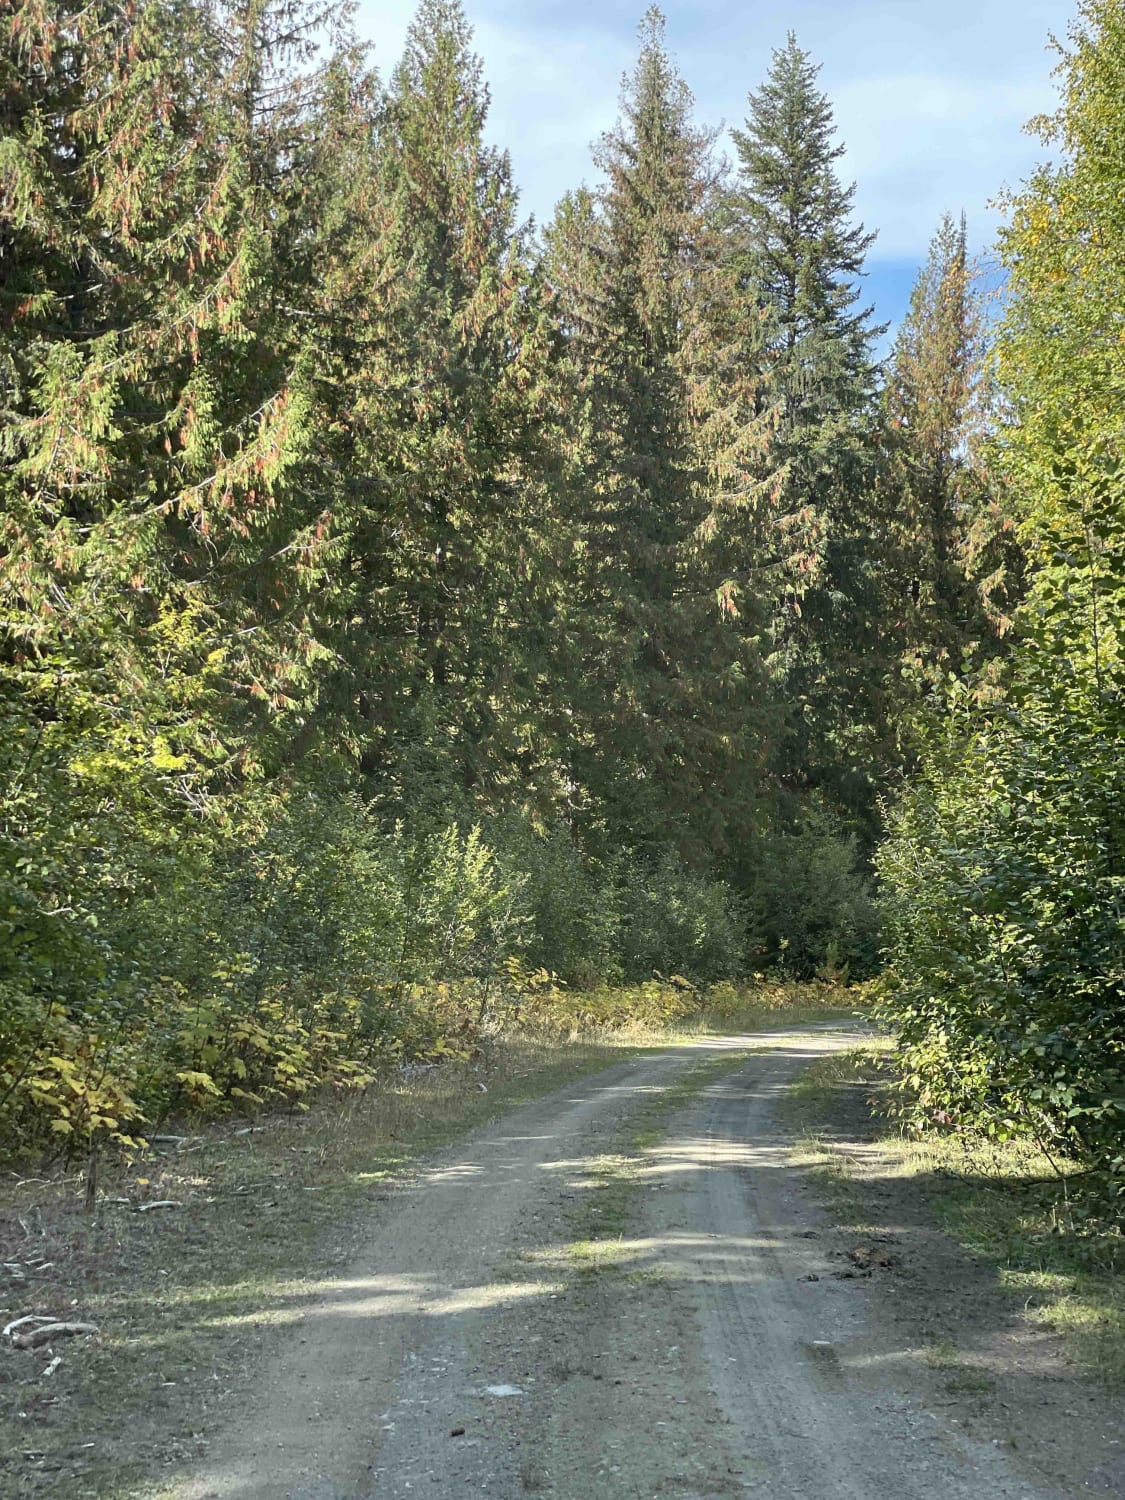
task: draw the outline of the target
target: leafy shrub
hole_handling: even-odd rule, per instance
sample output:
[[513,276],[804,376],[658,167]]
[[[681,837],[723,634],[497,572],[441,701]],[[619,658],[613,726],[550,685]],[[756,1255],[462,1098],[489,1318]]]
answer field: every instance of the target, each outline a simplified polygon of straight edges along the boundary
[[628,980],[680,973],[702,982],[735,976],[745,971],[745,917],[736,894],[723,882],[688,869],[671,853],[654,860],[618,858],[611,875],[610,895],[617,915],[619,962],[623,976]]
[[700,1007],[700,994],[684,977],[676,976],[670,980],[653,979],[634,985],[598,985],[578,991],[570,991],[552,983],[532,983],[518,1009],[520,1024],[552,1033],[570,1036],[593,1031],[618,1032],[627,1030],[665,1027],[696,1013]]
[[525,818],[512,818],[489,830],[505,868],[518,873],[528,926],[527,962],[531,967],[549,970],[570,985],[594,985],[618,973],[619,918],[613,901],[607,898],[607,877],[603,866],[580,849],[569,828],[561,824],[538,833]]
[[211,797],[200,808],[124,760],[108,776],[40,758],[33,778],[10,777],[0,812],[0,907],[6,941],[0,963],[0,1137],[32,1148],[53,1139],[74,1152],[105,1136],[127,1141],[166,1112],[187,1106],[204,1112],[300,1101],[318,1085],[359,1086],[388,1058],[442,1056],[468,1048],[490,1005],[493,977],[527,941],[521,882],[504,872],[476,829],[412,836],[400,827],[386,830],[359,800],[309,786],[241,793],[231,808]]
[[725,882],[690,869],[672,852],[623,851],[607,861],[584,855],[568,829],[560,826],[539,834],[521,819],[489,831],[501,851],[499,857],[520,887],[528,928],[526,958],[531,967],[547,969],[572,986],[596,987],[607,980],[630,984],[679,972],[703,983],[745,972],[745,915],[736,893]]
[[1119,752],[1124,722],[1119,699],[1068,676],[1063,659],[1043,660],[1010,705],[932,752],[924,775],[894,814],[890,838],[879,859],[890,971],[883,984],[882,1015],[899,1032],[907,1090],[901,1107],[914,1124],[968,1123],[995,1135],[1030,1134],[1049,1150],[1071,1152],[1103,1175],[1122,1176],[1125,1109],[1125,769]]
[[188,1109],[206,1114],[301,1103],[318,1087],[364,1087],[387,1061],[471,1054],[490,1025],[533,1023],[565,1028],[676,1021],[699,1004],[693,986],[738,976],[745,968],[746,914],[732,889],[665,852],[621,854],[609,862],[589,857],[565,826],[538,832],[523,818],[496,819],[484,830],[429,816],[422,827],[393,823],[328,778],[210,786],[164,748],[67,725],[24,724],[14,713],[0,753],[0,1066],[0,1142],[81,1152],[103,1138],[131,1141],[170,1112]]

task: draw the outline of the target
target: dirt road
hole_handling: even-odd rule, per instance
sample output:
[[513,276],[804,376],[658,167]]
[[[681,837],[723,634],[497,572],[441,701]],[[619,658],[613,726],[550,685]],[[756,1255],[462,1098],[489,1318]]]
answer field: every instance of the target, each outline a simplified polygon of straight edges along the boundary
[[[1066,1497],[1087,1492],[1084,1480],[1061,1484],[992,1436],[959,1427],[919,1349],[905,1341],[892,1280],[852,1275],[826,1215],[790,1160],[791,1126],[782,1103],[787,1083],[818,1054],[856,1042],[840,1030],[812,1030],[798,1034],[718,1039],[628,1063],[533,1103],[459,1146],[385,1205],[349,1275],[311,1288],[294,1308],[287,1345],[262,1378],[252,1407],[214,1435],[207,1469],[169,1492],[178,1500],[333,1500],[550,1496],[571,1500],[770,1496],[772,1500],[905,1500]],[[704,1059],[714,1069],[725,1055],[731,1066],[690,1095],[667,1092]],[[609,1239],[596,1228],[602,1215],[621,1222]]]

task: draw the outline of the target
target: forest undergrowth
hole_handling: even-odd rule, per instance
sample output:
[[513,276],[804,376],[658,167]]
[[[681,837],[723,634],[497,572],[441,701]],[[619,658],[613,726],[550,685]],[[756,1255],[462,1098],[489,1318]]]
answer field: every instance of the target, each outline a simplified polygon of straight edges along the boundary
[[[535,1045],[546,1069],[583,1040],[734,1018],[755,982],[879,979],[880,1017],[901,1045],[900,1122],[935,1140],[1035,1141],[1082,1170],[1091,1212],[1110,1222],[1125,1203],[1125,652],[1125,223],[1125,0],[1082,0],[1059,58],[1059,110],[1033,125],[1054,156],[1004,201],[1002,298],[986,296],[964,216],[942,215],[892,344],[861,291],[876,230],[861,223],[818,65],[793,34],[781,36],[723,155],[671,53],[660,9],[645,12],[615,124],[592,145],[592,183],[564,193],[545,225],[523,219],[510,157],[490,141],[488,85],[461,0],[421,0],[398,60],[373,57],[351,8],[296,0],[148,0],[107,9],[78,0],[27,0],[0,12],[0,1161],[71,1214],[75,1173],[93,1226],[121,1210],[91,1261],[102,1270],[144,1234],[178,1234],[193,1214],[133,1203],[138,1189],[207,1195],[209,1141],[288,1140],[306,1116],[345,1133],[416,1068],[441,1091]],[[32,1286],[52,1261],[46,1243],[12,1275]],[[158,1152],[158,1137],[187,1132],[205,1144]],[[16,1212],[16,1244],[44,1237]]]

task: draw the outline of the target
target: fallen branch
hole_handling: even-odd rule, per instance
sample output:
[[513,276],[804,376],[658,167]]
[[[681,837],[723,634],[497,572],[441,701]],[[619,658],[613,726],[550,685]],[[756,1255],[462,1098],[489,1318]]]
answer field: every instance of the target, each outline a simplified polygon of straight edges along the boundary
[[171,1209],[179,1207],[183,1205],[177,1200],[157,1200],[148,1202],[139,1205],[137,1211],[142,1213],[159,1209]]
[[55,1321],[51,1316],[43,1315],[23,1315],[7,1324],[0,1332],[0,1336],[12,1338],[16,1330],[28,1324],[35,1323],[48,1323]]
[[1046,1186],[1065,1186],[1071,1182],[1097,1174],[1095,1169],[1089,1169],[1047,1177],[1025,1178],[995,1176],[989,1173],[967,1174],[943,1165],[935,1170],[935,1175],[953,1179],[971,1188],[984,1187],[990,1191],[1004,1195]]
[[95,1335],[100,1332],[98,1326],[90,1323],[74,1322],[50,1322],[25,1333],[12,1338],[13,1347],[22,1350],[32,1350],[63,1336]]

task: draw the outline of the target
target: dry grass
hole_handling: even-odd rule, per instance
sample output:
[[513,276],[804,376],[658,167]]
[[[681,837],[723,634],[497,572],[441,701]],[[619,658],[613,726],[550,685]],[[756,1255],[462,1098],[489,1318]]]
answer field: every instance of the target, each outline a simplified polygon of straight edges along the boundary
[[705,997],[702,1010],[681,1028],[688,1034],[753,1032],[851,1020],[866,1017],[868,1003],[863,989],[817,981],[805,983],[774,982],[725,992],[718,986]]
[[[152,1150],[103,1174],[96,1213],[83,1211],[83,1174],[9,1175],[0,1184],[0,1240],[6,1265],[0,1268],[2,1322],[33,1312],[78,1318],[98,1324],[101,1334],[30,1353],[0,1346],[0,1496],[132,1494],[131,1480],[205,1451],[197,1433],[210,1412],[246,1380],[301,1277],[349,1260],[357,1225],[400,1175],[422,1156],[525,1100],[648,1047],[632,1038],[561,1042],[516,1036],[493,1044],[486,1062],[396,1073],[360,1097],[323,1103],[308,1114],[275,1118],[248,1129],[228,1124]],[[165,1199],[178,1206],[141,1212],[141,1205]],[[55,1354],[63,1362],[47,1375]]]

